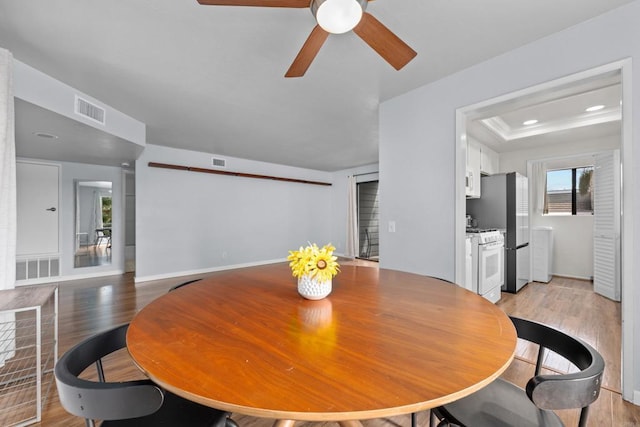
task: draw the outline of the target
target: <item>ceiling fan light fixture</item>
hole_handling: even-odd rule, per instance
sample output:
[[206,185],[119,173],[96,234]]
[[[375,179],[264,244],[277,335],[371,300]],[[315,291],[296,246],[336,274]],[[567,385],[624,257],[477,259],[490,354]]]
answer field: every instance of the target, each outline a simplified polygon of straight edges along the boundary
[[311,5],[312,12],[319,26],[326,31],[333,34],[340,34],[345,33],[353,29],[360,21],[368,0],[312,0]]

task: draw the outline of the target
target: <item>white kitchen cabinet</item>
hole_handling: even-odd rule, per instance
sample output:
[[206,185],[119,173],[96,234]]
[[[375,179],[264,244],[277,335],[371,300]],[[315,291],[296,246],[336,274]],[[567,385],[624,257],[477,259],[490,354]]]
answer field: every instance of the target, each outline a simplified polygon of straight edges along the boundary
[[480,170],[481,174],[486,175],[491,175],[495,174],[499,172],[499,158],[498,153],[483,145],[480,145]]
[[534,227],[532,230],[531,240],[532,254],[532,280],[534,281],[548,283],[552,277],[551,267],[552,269],[553,247],[553,236],[551,227]]
[[469,138],[467,141],[467,157],[466,180],[466,196],[469,198],[479,198],[481,194],[480,166],[481,158],[481,147],[479,143]]

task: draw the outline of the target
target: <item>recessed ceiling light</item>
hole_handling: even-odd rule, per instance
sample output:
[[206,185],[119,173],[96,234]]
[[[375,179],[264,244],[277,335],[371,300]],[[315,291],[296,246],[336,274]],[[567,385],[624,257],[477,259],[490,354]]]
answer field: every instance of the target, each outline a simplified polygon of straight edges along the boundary
[[598,111],[604,108],[606,106],[602,105],[596,105],[589,107],[584,111],[591,112]]
[[538,120],[534,119],[530,119],[532,120],[527,120],[523,122],[523,125],[527,126],[532,125],[538,123]]
[[58,139],[58,136],[50,133],[37,131],[38,132],[33,132],[34,135],[42,138],[49,139]]

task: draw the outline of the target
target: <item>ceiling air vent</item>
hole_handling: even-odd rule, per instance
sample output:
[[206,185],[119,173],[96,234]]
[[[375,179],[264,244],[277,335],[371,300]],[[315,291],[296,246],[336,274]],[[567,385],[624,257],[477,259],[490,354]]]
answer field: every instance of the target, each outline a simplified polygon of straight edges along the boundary
[[86,118],[101,124],[105,126],[105,109],[90,102],[76,95],[75,98],[75,113]]
[[222,167],[222,168],[226,167],[226,161],[225,159],[213,157],[212,160],[212,166],[218,167]]

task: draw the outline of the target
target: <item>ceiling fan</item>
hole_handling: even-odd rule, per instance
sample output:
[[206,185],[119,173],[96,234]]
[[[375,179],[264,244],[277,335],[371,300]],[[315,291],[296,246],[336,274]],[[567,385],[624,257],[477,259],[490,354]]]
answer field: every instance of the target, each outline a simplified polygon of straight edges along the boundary
[[402,68],[418,54],[373,16],[365,11],[368,0],[196,0],[202,5],[243,6],[267,7],[302,8],[310,7],[312,13],[316,19],[317,23],[288,70],[284,77],[299,77],[303,76],[325,41],[330,34],[341,34],[352,30],[384,59],[398,71]]

